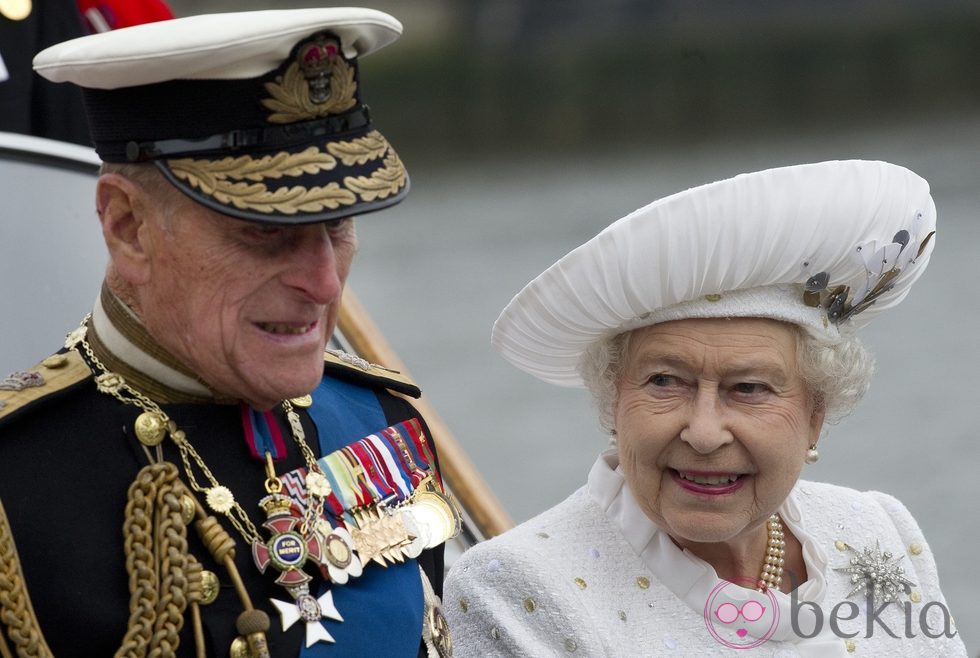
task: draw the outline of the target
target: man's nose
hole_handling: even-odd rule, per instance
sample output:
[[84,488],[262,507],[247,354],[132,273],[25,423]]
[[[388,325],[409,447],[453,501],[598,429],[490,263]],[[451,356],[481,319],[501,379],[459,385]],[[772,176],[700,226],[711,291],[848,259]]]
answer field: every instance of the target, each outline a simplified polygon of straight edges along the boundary
[[699,454],[708,454],[733,441],[734,438],[727,424],[717,391],[699,389],[690,407],[689,415],[686,426],[681,430],[680,436],[681,440],[687,443]]
[[299,291],[312,302],[325,305],[336,301],[343,289],[343,281],[339,269],[340,265],[332,240],[325,226],[320,223],[298,228],[300,233],[290,256],[290,266],[283,280],[289,286]]

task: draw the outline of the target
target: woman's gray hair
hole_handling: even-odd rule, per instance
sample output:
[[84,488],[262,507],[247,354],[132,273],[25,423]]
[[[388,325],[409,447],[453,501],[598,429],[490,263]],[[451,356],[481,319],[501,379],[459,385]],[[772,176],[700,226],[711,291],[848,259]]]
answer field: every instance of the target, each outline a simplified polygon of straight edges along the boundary
[[[825,423],[837,423],[852,412],[869,387],[874,370],[874,358],[857,336],[852,335],[835,344],[822,343],[794,325],[797,330],[797,365],[814,402],[825,408]],[[593,343],[584,353],[579,363],[579,373],[593,397],[598,411],[600,425],[607,433],[614,434],[615,409],[618,399],[618,388],[634,330],[607,336]]]

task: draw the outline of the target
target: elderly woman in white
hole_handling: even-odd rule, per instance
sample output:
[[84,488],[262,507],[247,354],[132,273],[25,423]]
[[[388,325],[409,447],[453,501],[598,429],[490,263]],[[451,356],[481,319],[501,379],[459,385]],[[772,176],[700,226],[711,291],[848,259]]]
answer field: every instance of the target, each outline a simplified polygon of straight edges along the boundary
[[846,415],[866,390],[873,365],[854,330],[904,298],[929,261],[935,229],[935,208],[926,182],[905,168],[881,162],[845,161],[788,167],[743,175],[661,199],[619,220],[537,277],[513,299],[494,326],[493,344],[510,363],[558,386],[588,385],[597,399],[601,422],[614,440],[593,466],[586,484],[558,506],[461,556],[447,579],[445,605],[458,656],[732,656],[737,648],[768,656],[966,656],[940,589],[934,559],[917,524],[901,502],[885,494],[799,480],[804,464],[815,462],[823,423]]

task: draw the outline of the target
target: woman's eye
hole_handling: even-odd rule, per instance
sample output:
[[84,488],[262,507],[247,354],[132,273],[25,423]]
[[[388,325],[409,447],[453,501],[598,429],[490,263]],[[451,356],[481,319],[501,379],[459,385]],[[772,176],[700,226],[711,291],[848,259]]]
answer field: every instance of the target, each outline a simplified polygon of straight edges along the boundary
[[768,391],[768,387],[764,384],[756,382],[743,382],[735,385],[734,390],[738,393],[744,395],[757,395]]
[[676,384],[676,379],[674,376],[665,374],[655,374],[648,381],[654,386],[659,387],[666,387]]

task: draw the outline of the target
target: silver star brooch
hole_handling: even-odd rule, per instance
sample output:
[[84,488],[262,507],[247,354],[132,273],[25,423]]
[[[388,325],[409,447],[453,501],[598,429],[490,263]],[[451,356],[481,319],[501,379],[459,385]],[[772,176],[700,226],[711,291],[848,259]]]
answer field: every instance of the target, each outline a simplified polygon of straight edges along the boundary
[[897,601],[898,595],[909,591],[916,585],[904,576],[905,570],[898,563],[905,555],[895,558],[889,551],[881,552],[879,543],[877,541],[874,549],[866,548],[859,552],[848,544],[846,549],[854,554],[850,561],[850,567],[834,568],[837,572],[849,574],[853,588],[847,595],[847,599],[858,592],[885,602]]

